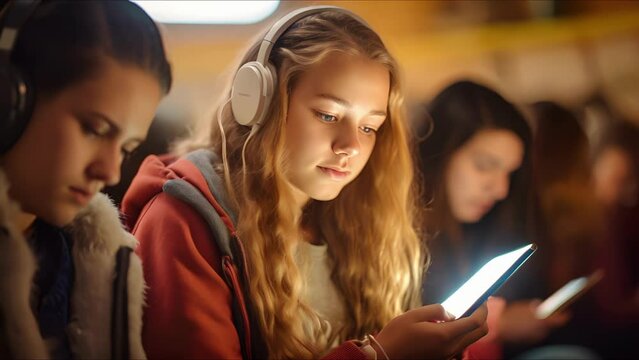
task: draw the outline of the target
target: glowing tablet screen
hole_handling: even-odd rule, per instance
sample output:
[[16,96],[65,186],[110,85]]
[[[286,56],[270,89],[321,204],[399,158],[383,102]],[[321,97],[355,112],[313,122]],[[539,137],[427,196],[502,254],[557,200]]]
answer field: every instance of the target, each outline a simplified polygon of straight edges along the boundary
[[447,299],[441,304],[446,310],[457,318],[469,315],[487,299],[493,292],[497,290],[510,275],[516,271],[523,262],[527,260],[536,249],[536,245],[532,244],[528,245],[496,257],[489,261],[464,284]]

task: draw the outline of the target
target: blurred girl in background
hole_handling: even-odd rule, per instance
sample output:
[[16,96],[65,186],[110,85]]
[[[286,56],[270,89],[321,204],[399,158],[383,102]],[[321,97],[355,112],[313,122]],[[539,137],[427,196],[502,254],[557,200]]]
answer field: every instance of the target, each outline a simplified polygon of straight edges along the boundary
[[596,302],[596,318],[599,322],[598,330],[593,336],[593,344],[605,358],[636,358],[639,354],[635,341],[639,336],[639,252],[639,186],[639,128],[626,120],[610,121],[594,148],[593,155],[593,166],[594,192],[601,207],[604,218],[604,233],[597,243],[595,266],[603,269],[605,276],[599,285],[593,289]]
[[577,277],[587,275],[594,271],[594,259],[596,242],[602,237],[602,212],[595,195],[591,173],[591,165],[588,139],[576,116],[566,109],[552,102],[540,102],[532,105],[531,112],[536,129],[533,150],[535,169],[534,175],[536,194],[540,210],[538,214],[538,241],[544,245],[543,259],[538,260],[544,262],[545,276],[548,280],[548,291],[555,291],[569,281]]

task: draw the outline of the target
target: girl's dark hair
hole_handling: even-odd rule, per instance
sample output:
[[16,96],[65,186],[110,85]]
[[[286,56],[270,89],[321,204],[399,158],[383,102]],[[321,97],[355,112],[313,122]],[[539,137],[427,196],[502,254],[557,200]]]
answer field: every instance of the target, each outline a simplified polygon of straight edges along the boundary
[[169,92],[172,81],[170,66],[167,60],[159,31],[150,17],[136,4],[126,1],[48,1],[39,5],[20,30],[17,40],[11,55],[12,63],[21,70],[27,79],[35,89],[37,96],[47,96],[57,92],[92,75],[99,67],[101,59],[106,56],[120,63],[138,67],[156,78],[164,94]]
[[538,186],[543,188],[550,184],[574,177],[587,180],[590,176],[589,141],[575,114],[555,103],[546,101],[536,103],[531,106],[532,113],[535,119],[536,129],[533,151],[535,167],[535,178]]
[[511,131],[520,138],[524,145],[524,157],[521,167],[512,174],[509,194],[507,199],[496,205],[494,209],[481,220],[482,225],[497,220],[501,229],[511,228],[518,233],[528,227],[525,213],[515,213],[516,210],[528,209],[531,203],[529,199],[529,179],[531,174],[530,148],[532,140],[531,131],[522,113],[513,105],[492,89],[471,81],[464,80],[453,83],[439,93],[427,107],[430,118],[423,120],[432,122],[430,128],[431,132],[425,139],[421,139],[418,144],[418,158],[424,182],[423,190],[426,200],[431,203],[432,212],[429,221],[430,231],[439,231],[447,233],[452,239],[460,236],[461,227],[453,218],[447,203],[444,180],[444,174],[452,155],[479,131],[487,129],[502,129]]

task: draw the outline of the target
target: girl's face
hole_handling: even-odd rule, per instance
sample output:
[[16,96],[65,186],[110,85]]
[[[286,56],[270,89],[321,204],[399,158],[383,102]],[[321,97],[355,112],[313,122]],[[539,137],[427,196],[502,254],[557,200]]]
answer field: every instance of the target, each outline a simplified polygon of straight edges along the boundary
[[291,94],[285,129],[285,136],[288,164],[286,177],[292,186],[297,200],[302,204],[311,199],[326,201],[336,198],[342,189],[359,175],[370,157],[376,142],[376,132],[386,120],[390,83],[390,73],[383,65],[363,57],[338,53],[333,53],[301,76]]
[[636,197],[637,185],[632,169],[632,160],[629,155],[620,148],[616,146],[611,146],[603,151],[596,159],[593,166],[593,177],[596,197],[606,205],[622,204]]
[[511,131],[500,129],[486,129],[478,132],[452,155],[445,171],[445,183],[447,200],[453,216],[458,221],[464,223],[471,223],[479,221],[497,202],[504,199],[508,194],[511,173],[520,167],[524,153],[524,145],[520,138]]
[[25,132],[16,144],[0,159],[11,184],[10,196],[20,203],[23,211],[39,217],[53,225],[60,226],[67,225],[104,185],[114,185],[119,181],[121,164],[124,154],[136,148],[145,137],[162,95],[158,80],[136,67],[122,65],[110,59],[105,59],[101,64],[101,70],[92,77],[68,87],[52,96],[37,101],[32,117]]

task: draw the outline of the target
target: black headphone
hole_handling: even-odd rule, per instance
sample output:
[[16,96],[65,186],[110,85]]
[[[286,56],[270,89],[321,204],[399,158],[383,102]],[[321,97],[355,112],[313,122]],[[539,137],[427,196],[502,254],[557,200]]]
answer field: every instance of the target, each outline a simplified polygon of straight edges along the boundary
[[21,72],[11,61],[11,54],[21,27],[33,13],[40,1],[36,0],[21,0],[8,3],[2,11],[2,26],[0,30],[0,154],[6,152],[18,139],[26,127],[32,112],[35,92],[26,75]]

